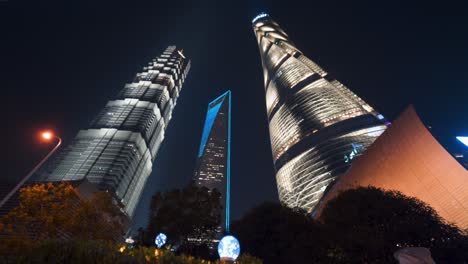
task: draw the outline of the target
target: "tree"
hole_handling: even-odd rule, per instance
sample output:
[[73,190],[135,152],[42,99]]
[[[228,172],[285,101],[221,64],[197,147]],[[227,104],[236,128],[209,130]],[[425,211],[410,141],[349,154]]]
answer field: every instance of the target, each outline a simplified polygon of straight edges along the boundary
[[49,239],[68,239],[72,238],[93,239],[103,239],[112,240],[122,235],[125,217],[113,203],[112,197],[107,192],[97,192],[88,199],[80,197],[77,188],[65,182],[60,183],[43,183],[25,187],[20,190],[20,204],[0,220],[1,238],[0,251],[14,254],[32,246],[38,241]]
[[236,263],[243,264],[261,264],[264,262],[261,259],[254,257],[249,254],[242,254],[237,258]]
[[128,220],[119,207],[112,196],[107,192],[96,192],[89,199],[81,201],[79,206],[74,213],[74,219],[68,222],[66,229],[76,238],[84,240],[114,240],[119,239],[123,236]]
[[[150,209],[150,217],[148,227],[138,237],[143,239],[145,245],[152,245],[156,235],[161,232],[166,234],[168,238],[167,243],[179,249],[180,253],[194,254],[196,256],[205,256],[208,249],[206,245],[207,240],[214,238],[221,223],[221,211],[222,207],[220,201],[221,194],[216,190],[210,190],[205,187],[198,187],[192,184],[181,190],[178,189],[166,192],[158,192],[152,198]],[[206,242],[201,245],[196,245],[196,243],[188,243],[188,238]]]
[[[49,240],[38,243],[35,247],[26,250],[24,255],[13,260],[11,263],[46,263],[50,264],[57,263],[91,263],[108,264],[133,263],[137,264],[150,263],[158,264],[161,263],[195,264],[224,263],[220,261],[209,262],[205,260],[188,255],[183,255],[177,256],[172,251],[163,249],[155,250],[155,247],[148,247],[140,246],[130,249],[123,246],[108,241],[78,240],[61,241],[57,240]],[[244,264],[262,264],[261,260],[247,255],[241,255],[235,263]]]
[[347,263],[394,263],[393,253],[403,247],[426,247],[430,249],[433,257],[437,263],[462,263],[468,261],[468,235],[452,225],[445,223],[430,206],[415,198],[407,197],[399,192],[387,191],[372,187],[362,188],[344,191],[326,205],[321,216],[321,220],[324,224],[325,232],[330,237],[338,255]]
[[397,192],[385,191],[373,187],[350,190],[341,193],[334,199],[328,202],[321,215],[320,221],[316,221],[303,211],[286,207],[273,203],[264,203],[254,208],[240,219],[232,224],[231,231],[239,239],[243,251],[262,259],[267,263],[395,263],[394,252],[403,247],[426,247],[430,249],[432,256],[437,263],[468,263],[468,237],[466,231],[462,231],[452,225],[443,222],[436,212],[425,203]]
[[267,202],[255,207],[239,220],[234,222],[231,227],[231,231],[239,240],[243,251],[260,258],[267,263],[315,263],[326,262],[327,256],[327,243],[320,224],[317,223],[302,210],[289,208],[276,203]]
[[110,242],[106,241],[90,240],[86,241],[82,240],[76,240],[72,239],[67,241],[59,240],[52,240],[38,241],[37,245],[24,249],[21,256],[14,258],[14,263],[46,263],[50,264],[69,263],[100,263],[104,264],[135,263],[145,263],[143,262],[138,262],[137,259],[127,254],[120,254],[117,246]]

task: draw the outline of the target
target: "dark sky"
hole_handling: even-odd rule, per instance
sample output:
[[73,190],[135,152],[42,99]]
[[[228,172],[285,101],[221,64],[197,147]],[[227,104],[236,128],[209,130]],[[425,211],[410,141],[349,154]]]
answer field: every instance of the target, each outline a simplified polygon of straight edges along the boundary
[[367,1],[256,1],[155,1],[141,2],[63,1],[59,2],[9,0],[0,2],[0,77],[2,93],[3,122],[2,137],[6,146],[2,154],[2,180],[19,180],[50,150],[51,145],[38,143],[35,133],[42,128],[53,128],[69,143],[81,127],[85,127],[107,102],[145,65],[168,45],[177,44],[192,61],[192,69],[184,86],[139,208],[137,223],[144,224],[149,198],[156,191],[185,185],[192,175],[207,103],[229,88],[233,92],[232,125],[232,214],[234,219],[239,217],[249,208],[265,200],[277,200],[268,133],[262,75],[258,49],[251,27],[251,19],[261,11],[268,12],[282,26],[305,55],[315,61],[388,118],[393,119],[409,104],[414,104],[426,124],[433,126],[433,132],[446,148],[457,149],[454,136],[468,133],[468,7],[460,2],[442,1]]

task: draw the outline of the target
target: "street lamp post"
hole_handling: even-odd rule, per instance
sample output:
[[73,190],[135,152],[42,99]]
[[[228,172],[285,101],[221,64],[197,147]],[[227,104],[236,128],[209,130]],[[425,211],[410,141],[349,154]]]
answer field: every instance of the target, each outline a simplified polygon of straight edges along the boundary
[[60,146],[62,142],[62,139],[52,133],[47,131],[48,132],[43,132],[41,135],[43,139],[48,140],[54,139],[52,138],[58,139],[58,142],[56,146],[38,163],[11,191],[1,200],[0,205],[0,209],[21,187],[48,159]]

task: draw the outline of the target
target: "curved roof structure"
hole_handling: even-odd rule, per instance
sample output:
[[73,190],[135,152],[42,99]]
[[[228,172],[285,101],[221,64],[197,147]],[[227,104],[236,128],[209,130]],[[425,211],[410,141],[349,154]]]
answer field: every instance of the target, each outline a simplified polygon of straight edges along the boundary
[[462,228],[468,228],[468,172],[443,148],[425,127],[411,105],[394,122],[374,143],[366,152],[355,161],[349,171],[334,184],[324,197],[318,209],[319,214],[324,205],[341,191],[362,186],[373,186],[388,190],[396,190],[408,196],[415,197],[428,204],[436,210],[439,215],[447,221],[453,223]]

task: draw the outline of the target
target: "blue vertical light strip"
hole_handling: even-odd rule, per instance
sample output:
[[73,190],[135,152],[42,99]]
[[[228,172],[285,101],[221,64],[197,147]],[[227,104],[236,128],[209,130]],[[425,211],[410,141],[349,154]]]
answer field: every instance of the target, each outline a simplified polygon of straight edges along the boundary
[[231,137],[231,91],[229,90],[225,93],[227,94],[229,98],[228,102],[229,104],[228,117],[228,144],[227,149],[228,147],[227,156],[227,169],[226,190],[226,222],[226,233],[229,233],[230,221],[230,157]]

